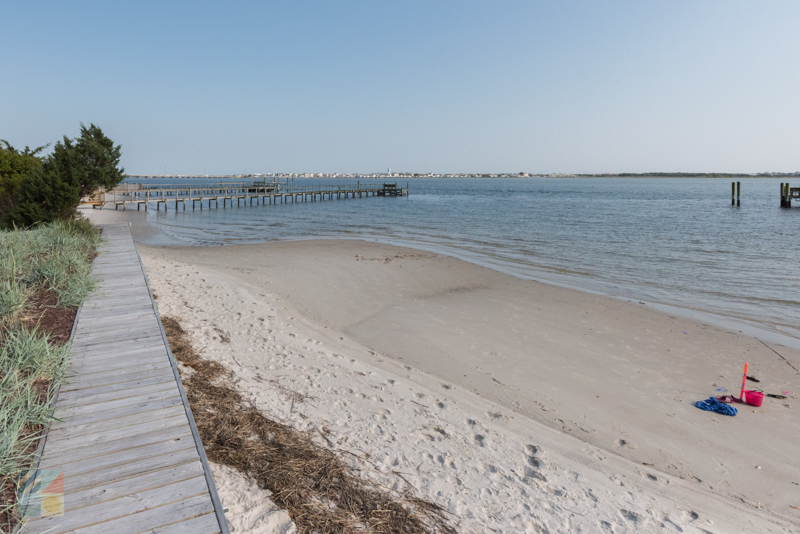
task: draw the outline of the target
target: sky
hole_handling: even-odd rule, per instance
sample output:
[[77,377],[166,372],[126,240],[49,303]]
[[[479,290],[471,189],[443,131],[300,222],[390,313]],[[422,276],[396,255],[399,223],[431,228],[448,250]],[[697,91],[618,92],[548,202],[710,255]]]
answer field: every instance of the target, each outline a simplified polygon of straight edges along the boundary
[[0,137],[15,146],[38,146],[78,135],[80,123],[95,123],[122,148],[122,164],[130,174],[217,174],[285,172],[530,172],[534,173],[675,172],[787,172],[800,170],[800,2],[790,1],[498,1],[294,1],[288,2],[4,2],[0,11]]

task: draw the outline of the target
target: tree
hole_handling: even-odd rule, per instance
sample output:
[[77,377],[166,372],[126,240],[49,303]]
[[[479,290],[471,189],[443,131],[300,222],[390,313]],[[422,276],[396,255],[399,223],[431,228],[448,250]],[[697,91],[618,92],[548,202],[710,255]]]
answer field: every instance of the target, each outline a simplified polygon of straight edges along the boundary
[[48,145],[31,150],[27,145],[22,152],[16,149],[4,140],[0,140],[0,219],[5,212],[14,208],[19,189],[26,176],[37,167],[41,166],[42,161],[38,154],[44,150]]
[[55,146],[52,154],[48,155],[40,166],[31,170],[19,186],[14,209],[5,216],[3,221],[6,226],[29,226],[38,222],[48,222],[59,219],[63,220],[74,217],[81,198],[90,194],[101,187],[112,189],[124,179],[124,170],[118,167],[121,151],[120,145],[114,146],[113,142],[105,136],[100,128],[92,124],[88,128],[81,124],[81,136],[73,140],[65,136]]
[[75,147],[66,136],[63,143],[59,142],[55,145],[54,152],[45,159],[42,165],[33,169],[22,182],[16,201],[16,206],[4,219],[5,226],[27,227],[37,223],[73,218],[80,199],[80,184],[85,171],[77,162]]
[[81,122],[81,131],[74,147],[76,154],[76,161],[83,169],[85,173],[80,184],[80,197],[84,197],[92,193],[99,188],[111,189],[120,183],[124,178],[124,169],[118,167],[121,155],[121,145],[114,146],[113,142],[105,136],[100,128],[93,124],[87,128]]

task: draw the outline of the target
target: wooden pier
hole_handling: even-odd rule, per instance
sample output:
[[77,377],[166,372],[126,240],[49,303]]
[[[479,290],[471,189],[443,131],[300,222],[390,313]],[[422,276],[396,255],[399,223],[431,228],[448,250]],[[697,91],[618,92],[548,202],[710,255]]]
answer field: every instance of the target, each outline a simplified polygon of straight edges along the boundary
[[780,208],[791,208],[792,204],[791,203],[792,199],[796,199],[800,200],[800,187],[790,187],[790,183],[781,183],[780,185],[781,199]]
[[99,278],[99,288],[86,300],[79,311],[72,344],[73,352],[66,383],[60,388],[55,406],[55,420],[48,431],[38,469],[64,471],[64,515],[29,519],[22,533],[127,534],[142,533],[198,534],[229,533],[228,528],[199,436],[151,293],[128,224],[103,225],[103,236],[107,241],[93,265],[92,273]]
[[396,183],[332,185],[319,185],[291,186],[276,182],[228,183],[197,185],[123,184],[112,191],[102,193],[92,207],[103,207],[108,204],[113,204],[116,210],[120,207],[125,211],[128,204],[135,204],[138,212],[143,206],[146,212],[153,203],[158,212],[163,204],[165,212],[172,205],[176,211],[181,209],[185,212],[188,203],[192,209],[204,209],[218,208],[221,200],[224,208],[236,206],[258,204],[295,202],[300,201],[316,201],[377,196],[408,196],[408,183],[404,189]]

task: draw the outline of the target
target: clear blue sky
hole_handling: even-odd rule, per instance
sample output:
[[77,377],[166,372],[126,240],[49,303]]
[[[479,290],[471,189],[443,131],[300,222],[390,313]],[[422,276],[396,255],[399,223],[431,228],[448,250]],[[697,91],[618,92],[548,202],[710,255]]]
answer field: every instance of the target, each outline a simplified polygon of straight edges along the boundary
[[123,166],[132,173],[170,173],[307,172],[374,172],[388,169],[413,172],[490,172],[800,171],[800,3],[796,1],[560,1],[524,2],[369,1],[195,2],[4,2],[0,35],[0,137],[18,146],[44,144],[78,132],[80,122],[97,124],[123,148]]

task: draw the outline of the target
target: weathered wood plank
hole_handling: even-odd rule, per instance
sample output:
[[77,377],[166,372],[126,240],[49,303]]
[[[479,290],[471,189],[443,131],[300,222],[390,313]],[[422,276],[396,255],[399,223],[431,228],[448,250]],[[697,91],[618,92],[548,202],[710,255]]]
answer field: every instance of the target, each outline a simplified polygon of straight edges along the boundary
[[126,369],[124,372],[119,371],[100,373],[95,373],[89,376],[85,376],[77,375],[70,377],[68,382],[62,386],[62,391],[70,391],[94,387],[125,383],[131,381],[155,377],[173,375],[171,367],[168,363],[166,364],[142,370],[135,368]]
[[216,534],[220,532],[217,521],[213,513],[209,513],[180,522],[148,530],[148,534]]
[[141,366],[146,364],[157,363],[165,361],[166,357],[162,355],[151,355],[146,353],[138,356],[110,358],[93,361],[82,364],[74,364],[70,370],[71,373],[90,374],[94,372],[101,372],[110,370]]
[[213,513],[213,505],[206,494],[181,501],[170,503],[135,514],[97,525],[76,530],[74,534],[97,534],[102,533],[125,534],[136,534],[152,532],[156,527],[164,527],[168,533],[171,530],[164,525],[169,521],[177,523],[196,517]]
[[73,389],[59,392],[59,402],[63,402],[75,398],[84,396],[90,394],[98,394],[116,391],[129,390],[141,387],[165,382],[174,383],[174,375],[164,373],[161,375],[143,379],[126,382],[115,382],[114,384],[93,386]]
[[99,487],[83,489],[78,491],[72,491],[65,486],[65,503],[69,511],[80,509],[87,506],[110,501],[119,497],[171,484],[204,475],[203,466],[199,460],[153,472],[149,472],[135,476],[106,483]]
[[132,460],[126,450],[96,458],[89,458],[66,465],[44,462],[41,468],[46,469],[65,469],[65,490],[68,485],[71,491],[76,491],[90,487],[100,486],[113,480],[119,480],[129,477],[157,471],[184,463],[197,460],[197,451],[191,440],[183,439],[152,444],[141,448],[138,458]]
[[161,400],[165,400],[169,398],[173,398],[178,394],[178,390],[167,390],[169,391],[156,392],[143,395],[134,396],[107,402],[100,405],[93,404],[84,406],[80,405],[61,409],[57,404],[55,414],[58,419],[64,420],[71,417],[93,413],[99,413],[106,412],[115,408],[126,406],[134,406],[142,403]]
[[82,362],[92,362],[124,357],[131,357],[135,358],[143,354],[162,354],[164,359],[167,360],[168,356],[165,347],[162,345],[155,345],[151,347],[138,347],[127,350],[110,352],[102,350],[98,350],[85,353],[80,360]]
[[62,408],[69,408],[75,406],[87,406],[91,404],[103,403],[113,400],[117,400],[160,392],[173,391],[178,395],[177,384],[173,381],[164,381],[152,384],[131,388],[119,389],[115,391],[99,393],[94,393],[90,390],[83,390],[85,394],[74,397],[70,399],[59,400],[59,406]]
[[160,339],[160,334],[138,328],[130,331],[122,330],[118,332],[86,334],[80,341],[73,343],[73,349],[77,351],[86,348],[100,347],[101,346],[106,347],[110,350],[127,345],[131,345],[154,342]]
[[135,413],[80,425],[73,425],[49,430],[48,439],[62,439],[62,434],[71,437],[80,436],[86,434],[98,433],[148,421],[158,420],[180,415],[185,415],[185,410],[182,404],[164,407],[158,409]]
[[51,458],[59,454],[70,455],[69,451],[79,447],[88,449],[80,452],[83,457],[93,454],[95,450],[106,450],[110,448],[114,450],[125,450],[138,445],[142,441],[161,441],[159,433],[168,429],[175,429],[185,422],[185,413],[179,413],[170,417],[158,419],[152,419],[126,426],[89,434],[75,435],[68,433],[59,434],[58,439],[48,445],[48,454]]
[[[64,451],[58,450],[51,453],[46,449],[44,456],[50,464],[60,464],[68,468],[68,464],[90,458],[95,458],[118,452],[127,452],[128,461],[136,459],[141,452],[143,446],[174,440],[191,439],[191,432],[187,426],[173,426],[151,432],[135,435],[125,438],[89,445],[80,450],[69,449]],[[47,444],[48,448],[55,448],[55,444]]]
[[81,415],[66,417],[61,417],[52,423],[51,429],[68,428],[74,426],[109,420],[134,414],[141,413],[166,407],[182,404],[182,399],[179,397],[169,397],[169,398],[129,405],[121,406],[114,409],[105,410]]
[[[106,503],[100,503],[79,509],[79,513],[67,513],[63,516],[43,518],[36,522],[36,528],[51,529],[57,532],[67,532],[73,530],[89,529],[94,526],[94,531],[104,523],[114,520],[129,520],[134,521],[137,514],[149,510],[168,507],[172,504],[186,501],[191,502],[204,502],[203,498],[210,504],[210,497],[202,492],[206,489],[205,479],[201,476],[177,482],[158,488],[121,496],[110,506]],[[104,526],[105,530],[101,531],[109,532],[108,526]],[[68,506],[65,512],[73,511]],[[65,498],[65,507],[67,502]]]
[[125,356],[134,356],[137,354],[145,352],[158,352],[164,354],[166,360],[167,352],[162,340],[161,344],[154,342],[142,345],[131,346],[126,348],[120,348],[116,350],[110,350],[101,346],[82,350],[80,360],[74,357],[72,361],[74,363],[78,362],[86,358]]

